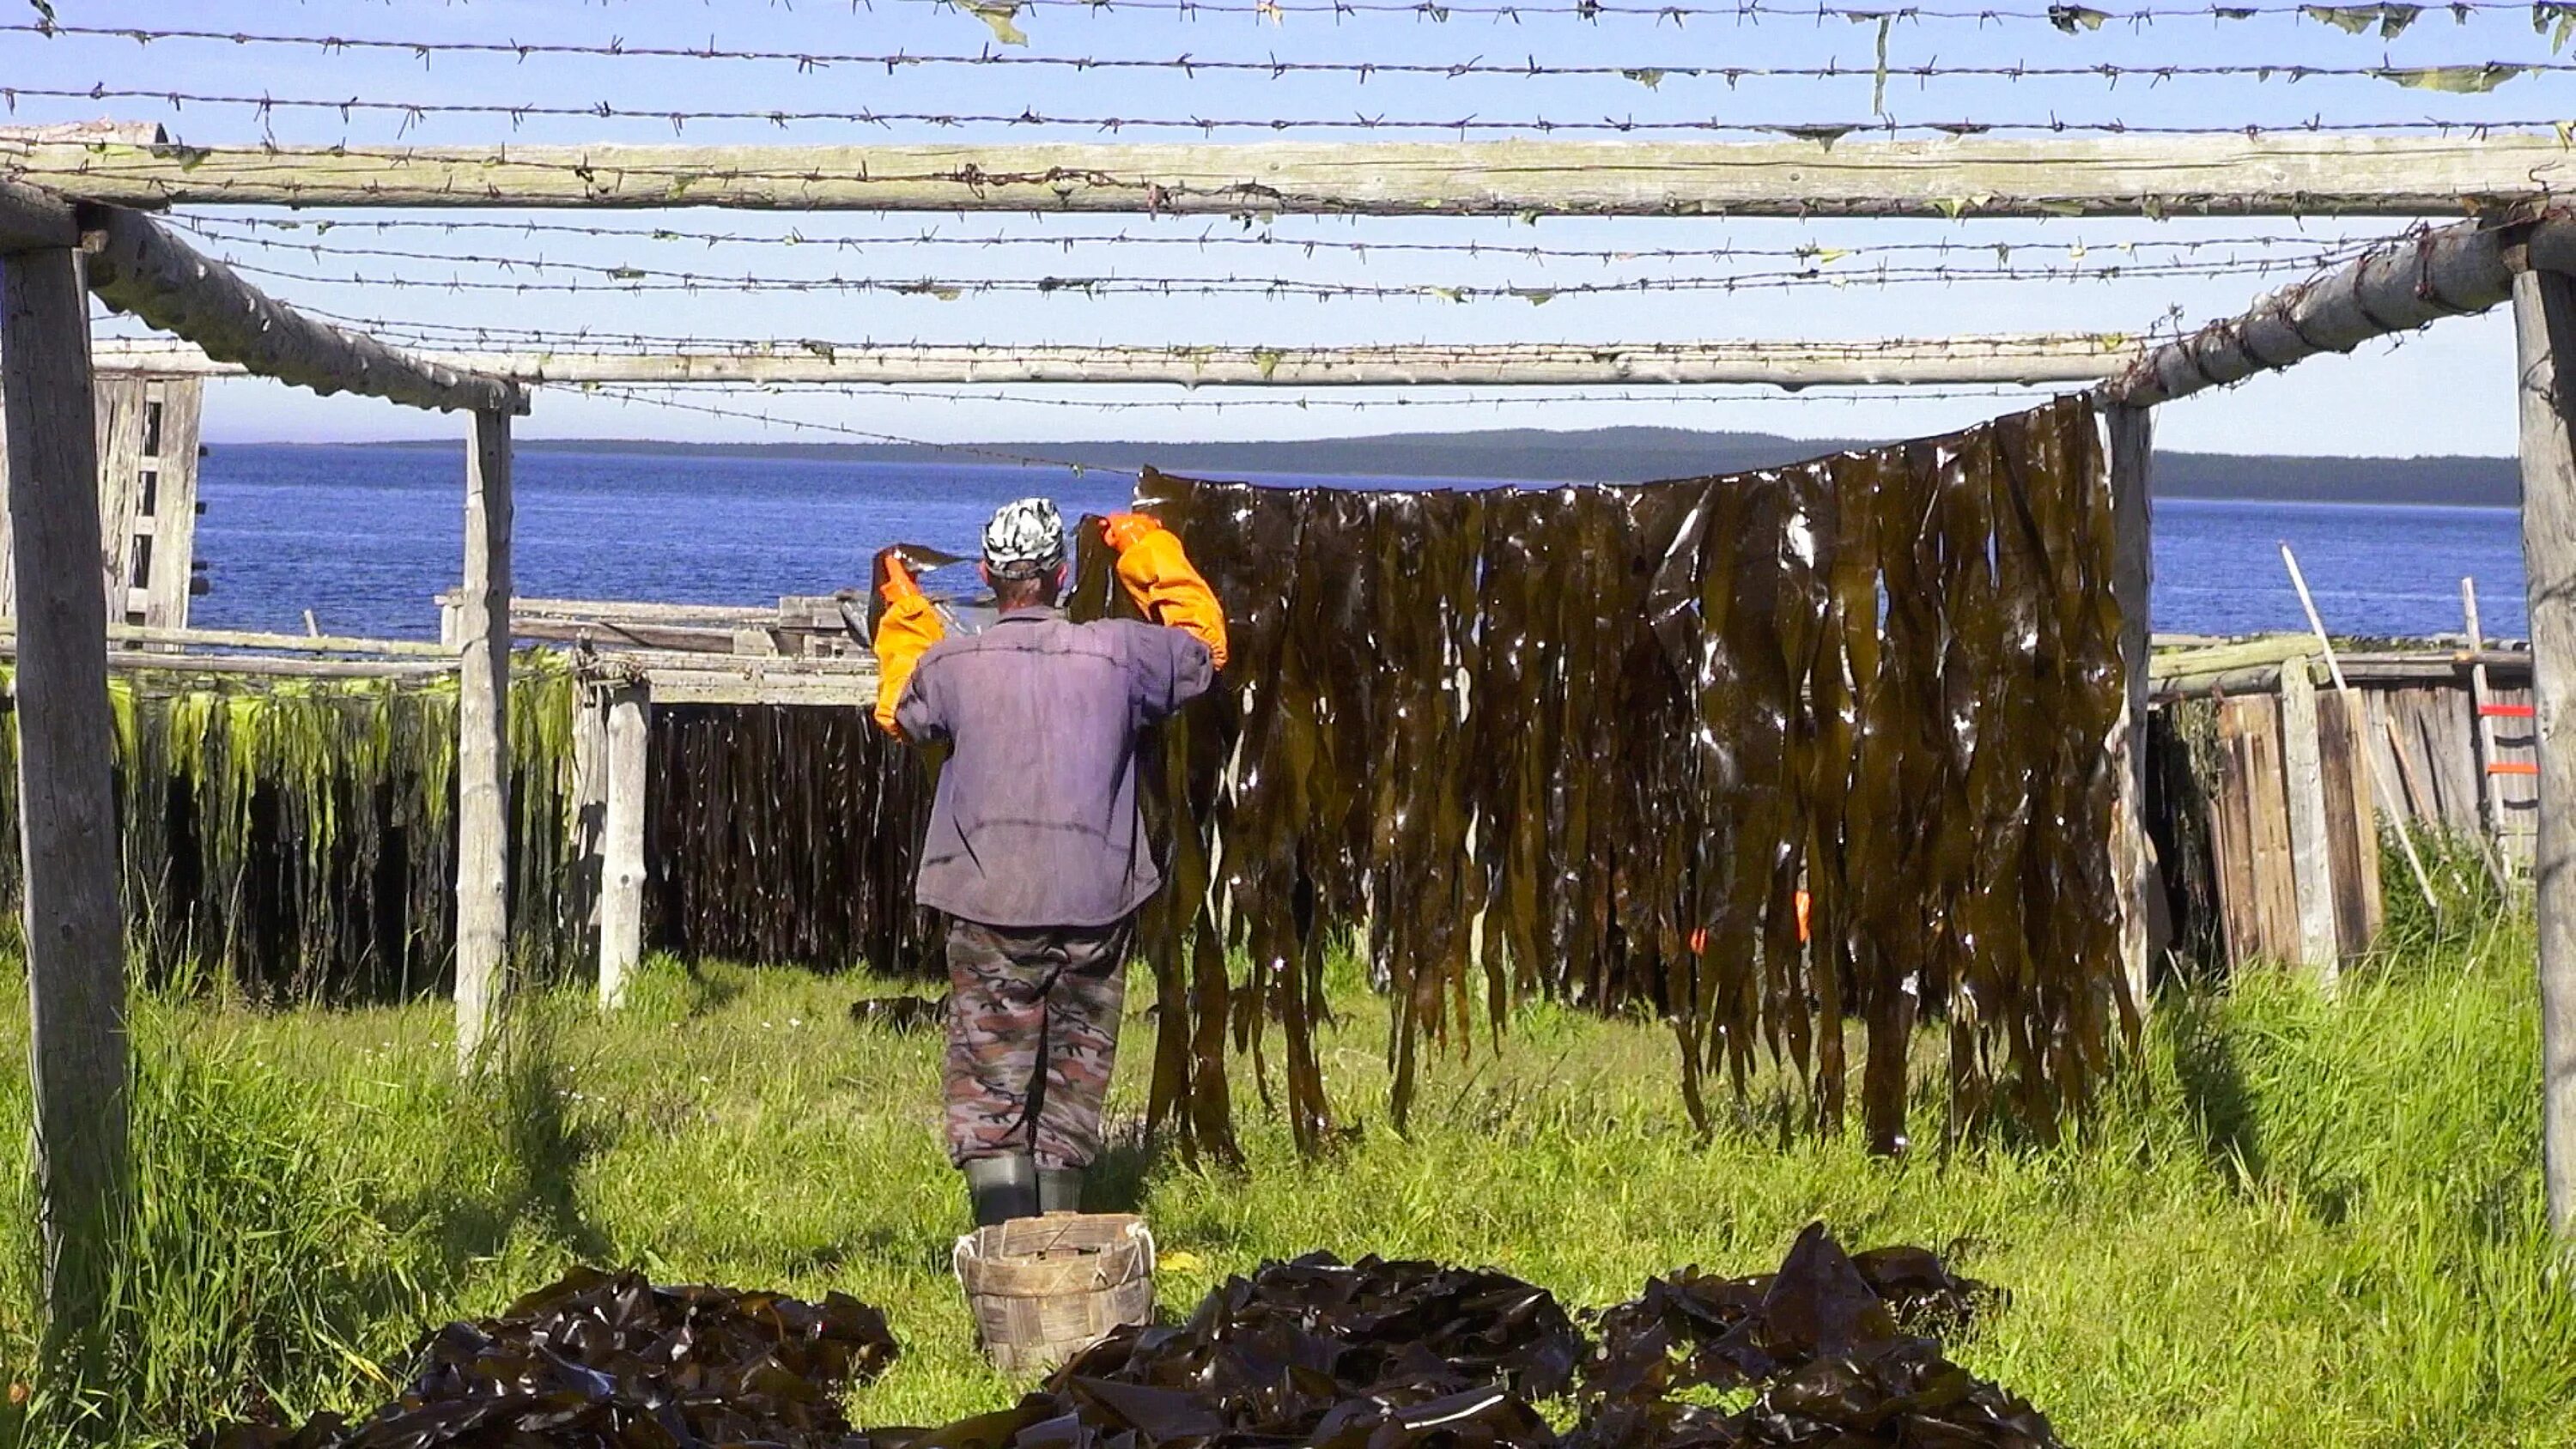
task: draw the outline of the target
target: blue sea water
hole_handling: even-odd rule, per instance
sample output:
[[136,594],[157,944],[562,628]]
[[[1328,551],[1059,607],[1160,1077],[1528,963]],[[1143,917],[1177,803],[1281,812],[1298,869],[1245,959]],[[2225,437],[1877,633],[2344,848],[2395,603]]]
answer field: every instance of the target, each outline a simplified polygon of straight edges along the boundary
[[[1132,481],[1120,475],[975,464],[890,464],[783,459],[529,452],[516,459],[515,588],[523,596],[745,604],[864,583],[874,550],[899,540],[969,551],[983,520],[998,504],[1029,493],[1050,493],[1068,517],[1122,506]],[[195,602],[191,621],[204,626],[300,631],[308,607],[328,632],[400,638],[436,634],[434,595],[457,580],[462,536],[461,456],[453,449],[216,445],[203,462],[197,556],[206,562],[213,592]],[[2292,545],[2330,628],[2339,634],[2422,635],[2460,630],[2459,579],[2475,577],[2486,631],[2495,638],[2523,635],[2525,616],[2517,518],[2513,510],[2166,500],[2155,513],[2155,626],[2161,631],[2223,634],[2305,627],[2278,550]],[[1403,479],[1313,480],[1407,487]]]

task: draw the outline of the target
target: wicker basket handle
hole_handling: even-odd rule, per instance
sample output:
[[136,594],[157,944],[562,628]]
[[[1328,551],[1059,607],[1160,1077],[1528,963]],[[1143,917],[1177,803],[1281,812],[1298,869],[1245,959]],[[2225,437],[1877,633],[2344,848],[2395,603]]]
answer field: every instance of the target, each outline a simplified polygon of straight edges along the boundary
[[[1145,1256],[1146,1276],[1150,1278],[1159,1266],[1159,1249],[1150,1226],[1139,1217],[1131,1230],[1143,1239]],[[963,1289],[964,1283],[963,1264],[976,1236],[971,1231],[956,1238],[952,1247],[951,1263],[952,1273]]]

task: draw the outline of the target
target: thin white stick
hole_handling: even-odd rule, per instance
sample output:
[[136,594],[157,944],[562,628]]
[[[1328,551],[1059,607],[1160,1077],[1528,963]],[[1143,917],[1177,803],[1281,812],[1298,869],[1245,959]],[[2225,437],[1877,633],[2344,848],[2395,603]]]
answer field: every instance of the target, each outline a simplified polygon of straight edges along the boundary
[[[2439,925],[2443,912],[2406,824],[2407,812],[2375,765],[2375,756],[2365,747],[2360,759],[2397,831],[2403,851],[2422,894]],[[2289,545],[2285,541],[2280,545],[2283,559],[2307,617],[2320,644],[2334,684],[2345,703],[2347,714],[2363,708],[2362,702],[2347,681],[2308,586]]]

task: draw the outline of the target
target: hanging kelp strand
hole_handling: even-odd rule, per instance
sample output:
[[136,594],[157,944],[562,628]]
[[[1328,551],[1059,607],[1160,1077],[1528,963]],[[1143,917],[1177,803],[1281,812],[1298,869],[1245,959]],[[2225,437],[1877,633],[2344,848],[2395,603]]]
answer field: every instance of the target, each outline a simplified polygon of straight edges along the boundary
[[[187,672],[173,667],[111,676],[124,885],[132,942],[149,980],[181,987],[225,982],[257,1000],[394,1000],[445,989],[453,951],[455,683],[384,678],[301,680]],[[559,973],[579,952],[579,934],[565,898],[571,677],[553,656],[529,653],[515,661],[511,704],[513,948],[526,970]],[[6,811],[14,822],[14,723],[0,734],[8,750]],[[14,849],[0,853],[13,899],[20,880]]]
[[930,802],[932,774],[913,750],[883,734],[860,710],[802,706],[680,706],[654,710],[650,745],[646,899],[648,940],[691,956],[839,966],[863,961],[884,973],[937,975],[942,969],[932,920],[911,904],[912,873]]
[[[1143,936],[1162,1003],[1151,1114],[1229,1152],[1222,1056],[1227,1031],[1260,1062],[1268,1024],[1281,1024],[1291,1124],[1311,1148],[1332,1122],[1313,1042],[1328,934],[1362,926],[1373,975],[1391,992],[1395,1113],[1409,1106],[1419,1042],[1464,1042],[1478,998],[1496,1031],[1513,999],[1535,992],[1603,1009],[1644,1002],[1675,1024],[1691,1110],[1705,1120],[1705,1078],[1721,1072],[1739,1093],[1766,1058],[1804,1079],[1818,1129],[1840,1130],[1850,1089],[1845,1028],[1862,1031],[1861,1118],[1876,1148],[1906,1141],[1907,1051],[1920,1019],[1948,1023],[1951,1131],[2000,1109],[2043,1134],[2088,1094],[2127,1015],[2108,853],[2116,801],[2108,741],[2122,699],[2104,452],[2090,403],[2076,397],[1960,433],[1763,472],[1632,486],[1399,492],[1274,488],[1146,474],[1138,503],[1175,529],[1228,608],[1234,652],[1218,693],[1165,726],[1154,802],[1173,860]],[[1074,608],[1085,616],[1125,609],[1088,529]],[[1250,962],[1240,982],[1224,972],[1228,950]]]

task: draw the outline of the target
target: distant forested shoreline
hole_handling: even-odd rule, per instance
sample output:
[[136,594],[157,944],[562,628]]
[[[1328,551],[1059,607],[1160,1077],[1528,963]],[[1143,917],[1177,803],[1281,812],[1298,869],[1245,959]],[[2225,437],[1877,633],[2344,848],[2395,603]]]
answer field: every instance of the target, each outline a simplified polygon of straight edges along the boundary
[[[1312,440],[1151,444],[1085,441],[1015,441],[990,444],[992,450],[1102,467],[1154,466],[1176,472],[1562,482],[1637,482],[1777,466],[1855,445],[1855,441],[1653,427],[1619,427],[1584,431],[1498,430],[1450,434],[1412,433]],[[2520,498],[2518,471],[2512,458],[2462,456],[2363,458],[2158,452],[2153,486],[2158,497],[2263,501],[2515,506]],[[515,446],[525,452],[764,458],[882,463],[991,461],[991,457],[923,444],[713,443],[621,439],[521,439]],[[418,440],[364,446],[456,449],[453,441]]]

